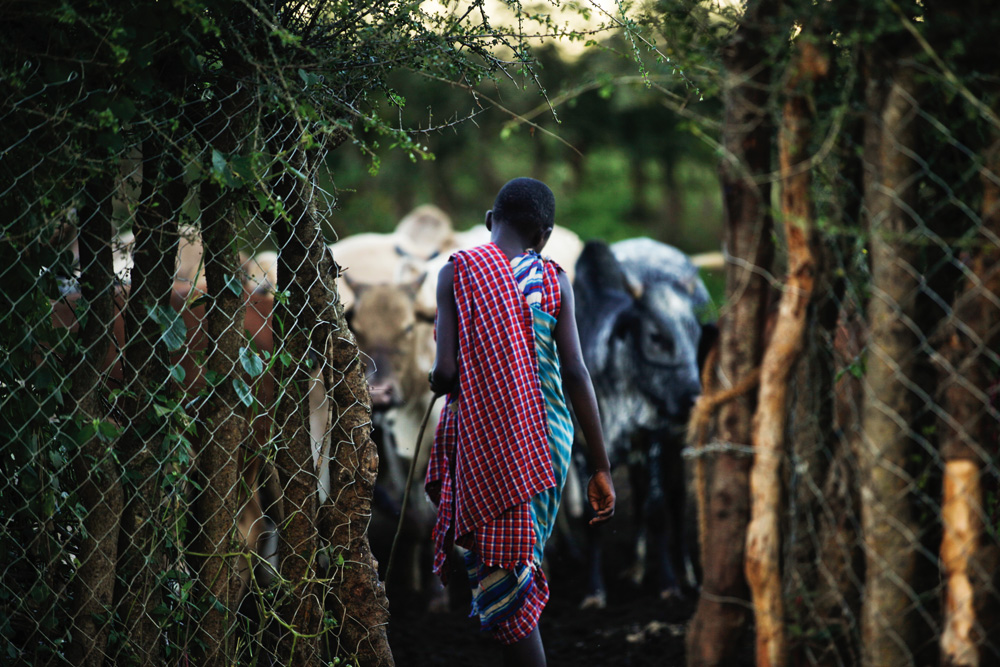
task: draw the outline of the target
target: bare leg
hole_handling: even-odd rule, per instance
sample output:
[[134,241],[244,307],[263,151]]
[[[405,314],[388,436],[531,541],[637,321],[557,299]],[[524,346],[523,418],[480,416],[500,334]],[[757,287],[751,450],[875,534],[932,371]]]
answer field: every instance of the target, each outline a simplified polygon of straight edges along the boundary
[[513,644],[503,646],[503,667],[546,667],[547,663],[538,626],[525,638]]

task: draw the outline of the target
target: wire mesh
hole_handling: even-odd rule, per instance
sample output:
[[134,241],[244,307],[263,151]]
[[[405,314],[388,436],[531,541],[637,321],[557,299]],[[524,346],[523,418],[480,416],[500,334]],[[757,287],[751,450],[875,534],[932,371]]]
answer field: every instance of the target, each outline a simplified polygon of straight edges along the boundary
[[[192,664],[287,661],[295,644],[310,659],[356,655],[384,641],[387,604],[366,540],[376,468],[363,364],[336,297],[334,264],[318,224],[331,203],[314,183],[327,148],[345,137],[326,124],[327,143],[313,143],[308,91],[325,83],[298,68],[306,93],[272,104],[300,60],[195,81],[115,79],[113,59],[94,67],[71,50],[4,57],[0,254],[0,347],[0,630],[4,660],[29,664]],[[998,435],[1000,399],[997,122],[988,106],[973,104],[941,71],[918,61],[904,65],[950,91],[947,101],[904,86],[898,99],[911,134],[857,111],[836,92],[835,113],[811,164],[818,280],[803,348],[794,373],[782,459],[781,588],[789,645],[802,664],[878,664],[875,637],[896,645],[913,664],[1000,661],[996,584],[1000,522]],[[759,267],[732,251],[726,270],[736,277],[724,313],[743,297],[738,277],[749,270],[779,296],[785,289],[786,255]],[[718,436],[689,451],[719,480],[721,456],[750,460],[754,445]],[[864,133],[879,130],[907,165],[900,178],[889,179]],[[148,57],[169,69],[188,43],[159,35]],[[201,56],[208,71],[230,67],[212,43]],[[786,250],[788,241],[777,232],[758,235],[757,242]],[[79,35],[81,51],[105,43],[92,29]],[[780,122],[775,84],[764,112]],[[742,379],[722,375],[712,391],[731,389]],[[837,81],[857,85],[859,66]],[[338,88],[344,111],[355,101]],[[768,168],[760,181],[781,182]]]
[[[0,399],[2,422],[0,505],[0,629],[4,664],[268,664],[295,660],[355,659],[368,635],[383,633],[386,602],[364,539],[367,514],[358,486],[372,487],[369,397],[355,360],[358,353],[336,301],[335,266],[319,231],[318,211],[331,205],[312,181],[323,150],[303,144],[300,118],[292,111],[260,121],[261,100],[246,91],[253,75],[199,87],[189,82],[159,95],[140,81],[106,83],[105,63],[88,63],[52,45],[47,53],[19,53],[23,62],[5,61],[3,195],[3,354]],[[147,56],[171,61],[182,42],[159,35]],[[362,579],[373,590],[360,605],[339,599]],[[103,37],[83,28],[81,49]],[[47,13],[39,10],[28,27],[37,30]],[[294,164],[293,177],[268,168]]]

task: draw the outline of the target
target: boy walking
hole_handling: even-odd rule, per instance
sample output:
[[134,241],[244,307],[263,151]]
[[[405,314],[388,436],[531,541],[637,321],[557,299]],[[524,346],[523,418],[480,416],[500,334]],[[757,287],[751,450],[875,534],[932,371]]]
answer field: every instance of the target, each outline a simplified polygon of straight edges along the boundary
[[439,509],[433,535],[435,542],[435,570],[444,580],[454,545],[461,554],[473,588],[473,613],[479,616],[482,628],[503,643],[505,666],[546,665],[537,621],[550,595],[541,564],[545,541],[552,531],[571,456],[573,427],[566,401],[568,396],[584,435],[592,476],[588,484],[588,499],[595,513],[592,523],[606,521],[614,514],[615,498],[594,391],[580,351],[571,286],[561,267],[539,255],[554,226],[554,196],[548,187],[535,179],[517,178],[503,186],[486,218],[491,243],[455,253],[438,277],[437,358],[430,379],[434,392],[449,393],[432,448],[425,489]]

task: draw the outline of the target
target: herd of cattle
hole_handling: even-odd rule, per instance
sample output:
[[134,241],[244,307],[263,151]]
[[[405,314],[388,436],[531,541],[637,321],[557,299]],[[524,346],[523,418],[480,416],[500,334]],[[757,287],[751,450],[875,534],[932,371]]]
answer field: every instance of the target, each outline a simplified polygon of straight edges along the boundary
[[[573,282],[582,348],[598,399],[611,465],[626,466],[636,534],[636,579],[646,578],[666,598],[696,584],[687,548],[685,513],[687,489],[680,453],[689,412],[700,392],[700,364],[715,338],[708,293],[691,259],[673,247],[642,237],[609,245],[596,241],[584,243],[572,232],[557,226],[545,251],[566,270]],[[420,422],[432,397],[426,378],[434,359],[435,276],[453,251],[489,241],[485,226],[457,233],[446,215],[434,206],[422,206],[403,219],[392,234],[355,234],[329,246],[341,273],[337,285],[349,323],[367,363],[380,470],[375,502],[386,512],[397,512],[408,467],[418,450],[420,470],[425,466],[434,424],[428,426],[423,443],[415,443]],[[274,252],[244,258],[247,330],[260,351],[273,349],[268,323],[276,281]],[[274,529],[281,524],[274,485],[265,492],[259,469],[242,472],[249,486],[262,488],[245,509],[240,528],[249,544],[270,558],[274,552]],[[405,522],[407,552],[400,560],[409,564],[401,578],[414,589],[428,584],[426,560],[434,508],[416,487]],[[329,437],[325,437],[326,395],[318,373],[310,399],[315,462],[320,479],[320,494],[327,492]],[[198,281],[201,248],[195,237],[181,243],[173,303],[177,309],[190,302],[189,291],[205,289]],[[585,606],[603,606],[605,593],[601,569],[601,529],[584,528],[589,578]],[[185,365],[187,390],[202,382],[192,352],[206,345],[198,336],[200,313],[183,310],[188,326],[188,353],[179,354],[178,363]],[[578,474],[570,476],[564,502],[567,518],[578,521],[589,510],[583,501],[580,480],[585,473],[581,456]],[[116,271],[124,283],[128,282],[129,260],[126,239],[116,260]],[[54,319],[59,326],[76,326],[71,307],[56,305]],[[254,443],[270,430],[269,423],[254,424]],[[565,521],[560,539],[573,539]],[[269,379],[256,390],[274,392]],[[109,358],[109,373],[119,372]]]
[[[585,361],[593,379],[612,465],[627,465],[637,536],[637,566],[631,571],[637,579],[648,575],[664,596],[678,595],[684,586],[696,585],[685,539],[686,482],[680,456],[688,414],[700,392],[700,363],[715,338],[708,293],[691,259],[673,247],[648,239],[633,239],[610,245],[595,241],[584,243],[572,231],[557,227],[544,251],[566,270],[575,287],[578,324]],[[370,358],[369,378],[383,461],[382,485],[389,499],[401,496],[405,469],[419,450],[418,469],[424,468],[434,428],[428,428],[418,449],[416,441],[420,420],[432,397],[426,379],[434,358],[435,276],[453,251],[489,241],[485,226],[455,233],[448,217],[435,207],[425,205],[406,217],[392,234],[358,234],[330,246],[343,273],[339,289],[360,348]],[[405,523],[412,537],[410,585],[418,585],[420,550],[430,546],[418,536],[429,536],[434,511],[420,492],[410,494],[419,501]],[[599,528],[585,528],[589,580],[584,605],[602,606],[605,601]],[[566,494],[566,514],[577,519],[589,511],[582,499],[580,479],[585,473],[581,456],[577,475],[571,475]]]

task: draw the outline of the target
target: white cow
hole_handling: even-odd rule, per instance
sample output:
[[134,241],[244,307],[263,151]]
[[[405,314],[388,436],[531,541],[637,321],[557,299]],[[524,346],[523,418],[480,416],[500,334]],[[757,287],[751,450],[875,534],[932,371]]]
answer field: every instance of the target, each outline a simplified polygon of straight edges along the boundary
[[[444,249],[435,257],[427,262],[425,269],[428,278],[422,282],[417,295],[417,309],[420,316],[433,318],[436,311],[436,281],[438,273],[447,262],[451,253],[455,250],[470,248],[490,242],[490,233],[484,225],[479,225],[455,234],[455,246]],[[555,226],[543,253],[558,263],[566,272],[571,282],[574,278],[575,264],[583,248],[583,242],[577,234],[563,227]]]

